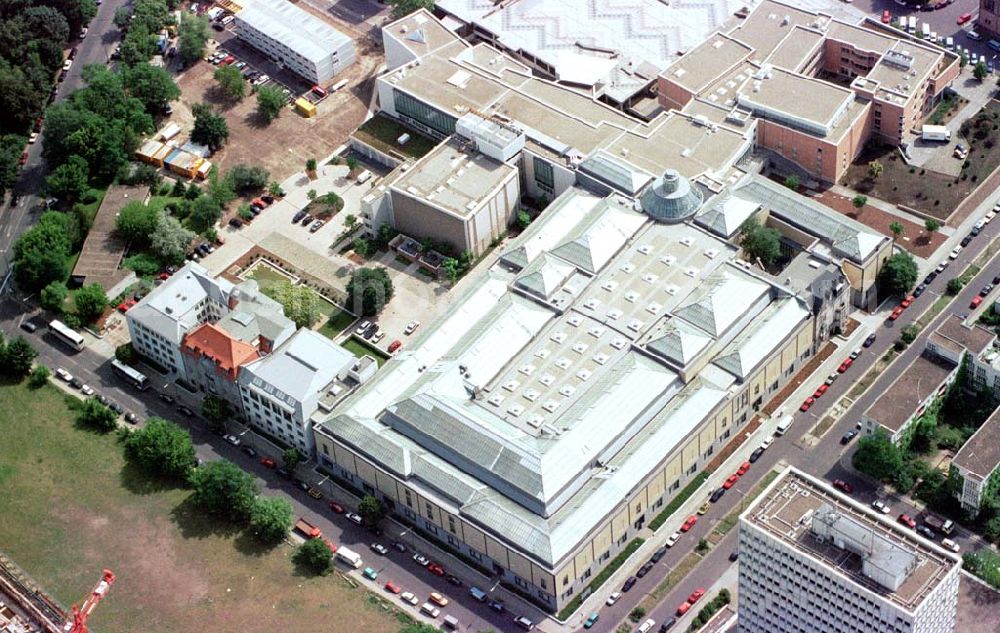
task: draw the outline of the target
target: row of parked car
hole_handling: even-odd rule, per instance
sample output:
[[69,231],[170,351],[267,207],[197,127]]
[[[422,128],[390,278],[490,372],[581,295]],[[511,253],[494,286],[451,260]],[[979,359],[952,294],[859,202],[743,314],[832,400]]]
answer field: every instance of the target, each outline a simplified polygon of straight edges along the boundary
[[245,219],[235,216],[229,220],[229,225],[237,229],[241,228],[245,222],[249,223],[274,202],[275,198],[271,194],[266,194],[253,199],[249,205],[250,217]]
[[95,398],[103,405],[109,408],[117,414],[122,416],[125,421],[133,425],[138,423],[138,418],[134,413],[125,411],[121,405],[101,394],[96,393],[94,389],[87,385],[64,369],[58,367],[55,371],[56,377],[68,384],[72,388],[78,390],[86,396]]

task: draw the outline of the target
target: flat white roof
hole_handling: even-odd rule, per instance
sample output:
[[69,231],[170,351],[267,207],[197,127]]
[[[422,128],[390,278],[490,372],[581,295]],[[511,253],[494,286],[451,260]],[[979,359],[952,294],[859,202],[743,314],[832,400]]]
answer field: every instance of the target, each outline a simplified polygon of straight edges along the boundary
[[346,44],[353,43],[351,39],[326,22],[299,8],[286,0],[247,0],[241,4],[245,6],[236,17],[314,63],[318,63]]

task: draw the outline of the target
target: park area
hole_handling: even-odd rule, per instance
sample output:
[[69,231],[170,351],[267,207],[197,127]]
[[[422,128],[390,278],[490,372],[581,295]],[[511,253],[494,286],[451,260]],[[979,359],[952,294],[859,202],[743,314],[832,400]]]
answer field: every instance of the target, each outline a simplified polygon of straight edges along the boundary
[[315,577],[300,574],[291,562],[292,548],[284,544],[269,550],[232,527],[202,513],[188,499],[190,490],[165,485],[127,464],[115,435],[102,435],[76,426],[67,398],[53,385],[32,391],[23,384],[0,386],[0,514],[0,541],[5,552],[65,606],[83,600],[106,566],[117,574],[117,582],[90,622],[101,633],[156,631],[199,633],[206,631],[255,631],[396,632],[402,623],[376,605],[376,601],[337,576]]

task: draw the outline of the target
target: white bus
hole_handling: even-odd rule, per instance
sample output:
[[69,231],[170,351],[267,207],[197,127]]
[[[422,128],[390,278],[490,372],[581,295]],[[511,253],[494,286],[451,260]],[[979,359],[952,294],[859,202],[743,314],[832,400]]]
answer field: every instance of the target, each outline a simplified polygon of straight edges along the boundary
[[84,340],[81,335],[58,320],[54,320],[49,323],[49,332],[62,342],[77,351],[84,349]]
[[349,548],[341,546],[336,550],[336,558],[356,569],[360,568],[363,563],[361,556]]
[[144,390],[149,386],[149,382],[146,376],[133,368],[115,359],[111,359],[111,364],[114,371],[133,386],[140,391]]

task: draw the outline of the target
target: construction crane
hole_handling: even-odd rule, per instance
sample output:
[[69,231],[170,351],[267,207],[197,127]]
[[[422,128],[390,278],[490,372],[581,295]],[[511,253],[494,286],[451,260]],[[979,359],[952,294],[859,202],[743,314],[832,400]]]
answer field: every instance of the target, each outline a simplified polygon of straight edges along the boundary
[[72,622],[67,622],[63,630],[66,633],[88,633],[87,621],[92,612],[109,591],[116,578],[114,573],[107,569],[103,569],[102,578],[84,602],[80,609],[74,604],[72,608],[73,618]]

